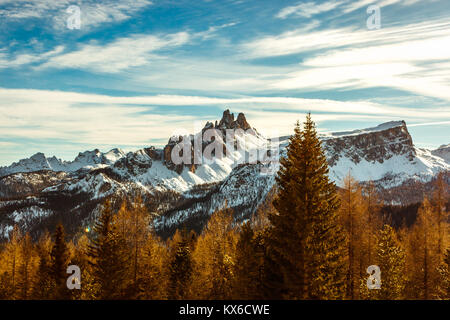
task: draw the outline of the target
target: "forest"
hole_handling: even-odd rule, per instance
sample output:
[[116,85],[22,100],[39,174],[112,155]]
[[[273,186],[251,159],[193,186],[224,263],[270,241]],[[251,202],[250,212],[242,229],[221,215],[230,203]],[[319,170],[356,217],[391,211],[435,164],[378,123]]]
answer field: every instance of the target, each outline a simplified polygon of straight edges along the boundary
[[[249,220],[244,223],[235,223],[233,210],[226,207],[214,213],[200,233],[185,229],[178,230],[168,239],[159,238],[152,225],[153,216],[139,194],[125,199],[107,198],[92,229],[88,229],[79,237],[68,239],[61,224],[35,241],[16,226],[11,233],[8,241],[0,245],[0,300],[113,300],[117,299],[172,300],[186,299],[295,300],[357,300],[450,299],[450,253],[448,204],[449,188],[442,174],[438,175],[434,188],[417,207],[417,212],[412,223],[394,223],[392,215],[386,214],[386,205],[381,201],[373,182],[361,185],[349,173],[339,188],[328,178],[328,165],[313,121],[309,114],[303,126],[298,123],[288,145],[286,156],[280,159],[280,169],[276,177],[276,187]],[[368,289],[368,266],[379,266],[381,283],[379,289]],[[77,265],[81,272],[79,280],[80,289],[69,289],[67,267]]]

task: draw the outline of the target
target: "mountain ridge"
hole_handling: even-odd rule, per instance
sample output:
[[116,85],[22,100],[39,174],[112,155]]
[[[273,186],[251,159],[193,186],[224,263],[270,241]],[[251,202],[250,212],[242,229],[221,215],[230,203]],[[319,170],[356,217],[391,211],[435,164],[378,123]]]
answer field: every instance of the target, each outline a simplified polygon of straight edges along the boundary
[[[89,225],[98,213],[102,200],[109,196],[126,197],[136,192],[144,194],[153,211],[159,213],[154,224],[161,230],[169,230],[184,223],[194,224],[199,228],[212,212],[227,205],[237,212],[236,219],[246,220],[263,201],[275,184],[275,171],[266,171],[271,164],[264,161],[268,145],[273,142],[278,148],[280,156],[284,156],[289,137],[280,137],[278,141],[269,140],[258,133],[247,121],[244,114],[239,114],[236,120],[230,110],[225,110],[221,120],[207,123],[201,132],[183,137],[171,137],[163,149],[152,147],[126,153],[117,148],[103,154],[98,149],[81,153],[71,162],[55,162],[55,157],[47,158],[41,153],[29,158],[42,167],[30,167],[26,159],[15,163],[14,170],[27,169],[35,170],[30,172],[16,172],[0,177],[0,236],[6,236],[13,223],[23,224],[25,228],[35,224],[36,233],[57,216],[62,220],[69,219],[74,233],[80,225]],[[421,190],[417,185],[426,185],[441,171],[448,172],[450,168],[448,160],[428,150],[415,147],[404,121],[382,123],[377,127],[319,135],[330,166],[330,178],[338,185],[349,172],[362,183],[372,180],[390,203],[407,203],[419,199]],[[223,157],[212,157],[211,161],[198,164],[172,165],[167,156],[181,140],[189,145],[209,129],[216,129],[221,132],[232,128],[244,130],[243,136],[235,136],[237,144],[244,142],[242,150],[228,149]],[[219,148],[230,148],[220,136],[215,142],[219,143]],[[246,162],[253,154],[264,155],[253,163]],[[202,141],[199,148],[203,152],[210,142]],[[404,184],[412,186],[407,192],[401,190]],[[68,171],[53,171],[59,165]],[[445,154],[448,146],[436,149]]]

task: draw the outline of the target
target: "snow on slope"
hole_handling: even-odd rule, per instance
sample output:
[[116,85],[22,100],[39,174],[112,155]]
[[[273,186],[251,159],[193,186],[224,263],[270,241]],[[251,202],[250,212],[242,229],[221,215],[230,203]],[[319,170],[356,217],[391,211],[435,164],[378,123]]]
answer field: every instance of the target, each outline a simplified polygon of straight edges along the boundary
[[74,172],[81,169],[87,169],[87,170],[95,168],[108,166],[114,163],[121,158],[125,156],[125,154],[121,149],[115,148],[106,153],[103,153],[96,149],[92,151],[86,151],[80,154],[72,161],[64,161],[55,157],[48,158],[42,153],[37,153],[29,158],[20,160],[7,167],[0,167],[0,177],[11,174],[21,172],[32,172],[46,170],[70,172]]
[[[114,192],[126,192],[132,188],[142,189],[149,193],[152,189],[160,191],[170,190],[186,194],[193,186],[223,181],[232,174],[233,170],[253,154],[261,155],[266,152],[268,141],[254,129],[254,133],[246,133],[243,137],[236,136],[237,142],[241,147],[240,151],[234,150],[222,158],[213,157],[211,161],[194,167],[184,166],[178,171],[169,168],[163,154],[163,150],[143,149],[125,154],[121,149],[114,149],[104,154],[98,150],[82,152],[71,162],[65,162],[54,158],[47,158],[40,153],[5,168],[0,168],[0,175],[7,173],[34,171],[42,169],[71,172],[81,169],[108,169],[110,174],[93,171],[69,182],[65,181],[45,189],[45,191],[55,191],[60,190],[89,192],[93,198],[99,198]],[[349,172],[359,181],[377,180],[389,177],[389,184],[393,186],[411,178],[426,181],[439,171],[450,169],[447,153],[448,145],[433,151],[415,148],[404,121],[391,121],[371,128],[319,135],[330,165],[330,178],[339,185],[342,180]],[[238,125],[250,127],[243,114],[239,115],[238,120],[234,121],[234,115],[227,110],[219,124],[206,123],[205,129],[212,128],[226,129]],[[281,156],[285,153],[288,138],[282,137],[279,142]],[[204,132],[191,135],[192,140]],[[156,152],[159,156],[155,157]]]
[[450,144],[446,144],[448,145],[442,145],[438,148],[434,150],[431,151],[431,155],[432,154],[443,159],[448,163],[450,163]]

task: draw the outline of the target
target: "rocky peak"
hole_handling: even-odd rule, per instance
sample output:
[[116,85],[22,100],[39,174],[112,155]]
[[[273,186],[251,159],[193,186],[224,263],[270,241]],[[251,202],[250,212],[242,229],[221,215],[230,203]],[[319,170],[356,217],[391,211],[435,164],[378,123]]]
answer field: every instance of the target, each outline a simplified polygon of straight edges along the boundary
[[393,121],[381,124],[376,127],[351,131],[334,133],[327,137],[323,137],[323,145],[326,151],[330,166],[334,166],[343,156],[349,159],[357,165],[363,159],[369,162],[376,163],[374,162],[382,163],[386,160],[399,155],[405,156],[408,160],[412,161],[416,154],[412,139],[407,129],[405,121]]
[[220,121],[218,127],[232,128],[231,127],[231,126],[234,121],[234,114],[229,112],[231,111],[228,109],[223,112],[223,114],[222,118]]
[[236,121],[235,124],[236,127],[239,128],[246,130],[251,128],[251,127],[247,121],[245,115],[243,113],[239,113]]
[[213,128],[224,130],[225,129],[241,129],[246,130],[251,128],[250,124],[248,123],[244,114],[243,113],[239,113],[237,119],[235,120],[233,112],[232,114],[229,109],[228,109],[223,112],[223,114],[222,119],[217,124],[217,120],[214,125],[210,122],[207,122],[204,129],[208,129]]

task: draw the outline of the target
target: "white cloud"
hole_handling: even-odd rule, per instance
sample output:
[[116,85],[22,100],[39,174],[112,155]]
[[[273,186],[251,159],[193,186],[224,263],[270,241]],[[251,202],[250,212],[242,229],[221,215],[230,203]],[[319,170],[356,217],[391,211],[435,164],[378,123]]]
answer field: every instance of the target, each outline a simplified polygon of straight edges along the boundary
[[[267,57],[298,53],[307,54],[301,63],[294,67],[282,78],[274,79],[268,84],[269,88],[280,90],[289,90],[298,89],[316,91],[326,89],[353,89],[383,87],[388,87],[414,93],[414,94],[438,98],[450,101],[450,69],[447,61],[450,61],[450,22],[443,20],[396,27],[384,28],[376,31],[356,30],[349,28],[315,31],[305,34],[301,33],[296,30],[279,35],[256,40],[242,46],[251,57]],[[319,48],[321,53],[316,52]]]
[[67,30],[66,25],[66,21],[69,15],[65,10],[71,5],[78,5],[81,10],[82,31],[86,31],[105,23],[110,23],[123,21],[129,19],[134,14],[144,8],[152,4],[150,0],[105,0],[101,1],[91,0],[13,0],[1,0],[0,5],[6,6],[0,12],[0,17],[5,19],[20,20],[31,18],[37,18],[50,22],[50,26],[60,31]]
[[42,53],[31,53],[33,54],[25,53],[19,54],[13,57],[9,55],[5,54],[0,54],[0,69],[5,68],[13,68],[34,63],[38,63],[46,60],[63,52],[64,50],[64,46],[57,46],[52,50]]
[[314,15],[330,11],[336,8],[347,1],[328,1],[323,3],[318,4],[314,2],[302,2],[297,5],[293,6],[289,6],[282,9],[276,16],[277,18],[284,19],[289,16],[294,15],[303,17],[308,18],[312,17]]
[[190,38],[189,34],[185,32],[181,32],[164,36],[144,35],[136,35],[124,38],[120,38],[106,45],[92,44],[82,44],[79,49],[71,52],[55,56],[49,59],[46,63],[42,64],[39,68],[52,68],[85,69],[109,73],[115,73],[133,67],[141,66],[151,62],[152,59],[158,60],[164,58],[152,53],[159,50],[180,46],[188,42]]
[[397,4],[405,6],[412,5],[420,1],[418,0],[384,0],[380,1],[368,0],[362,0],[358,1],[352,1],[342,9],[344,13],[349,13],[364,7],[367,7],[371,5],[377,5],[380,7],[384,7],[392,5]]

